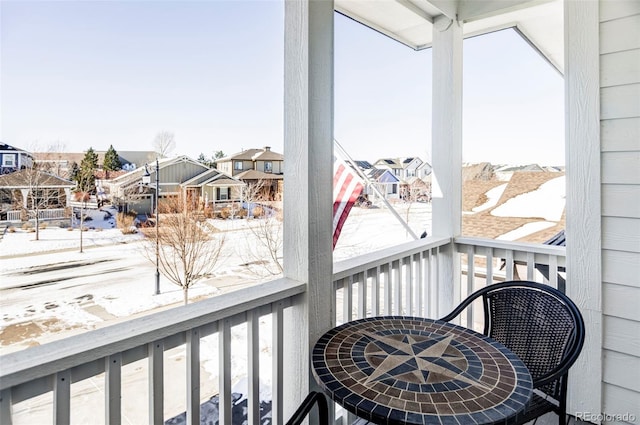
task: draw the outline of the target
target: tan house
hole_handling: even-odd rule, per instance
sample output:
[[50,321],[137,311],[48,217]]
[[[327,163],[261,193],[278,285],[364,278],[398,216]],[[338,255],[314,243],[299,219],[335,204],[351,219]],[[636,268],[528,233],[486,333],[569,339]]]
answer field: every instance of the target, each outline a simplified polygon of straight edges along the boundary
[[284,156],[271,150],[268,145],[261,149],[250,149],[222,158],[217,161],[217,169],[226,174],[235,177],[240,180],[253,187],[260,186],[260,196],[264,200],[281,200],[283,191]]
[[[220,201],[228,202],[232,200],[239,200],[240,191],[236,189],[243,186],[242,182],[216,169],[211,169],[207,166],[186,156],[159,159],[155,162],[151,162],[113,180],[104,182],[104,188],[112,202],[127,210],[134,210],[139,213],[150,213],[154,208],[156,180],[159,188],[158,198],[161,204],[163,198],[176,197],[181,194],[198,206],[210,205]],[[143,183],[143,178],[146,174],[149,180],[148,184]]]

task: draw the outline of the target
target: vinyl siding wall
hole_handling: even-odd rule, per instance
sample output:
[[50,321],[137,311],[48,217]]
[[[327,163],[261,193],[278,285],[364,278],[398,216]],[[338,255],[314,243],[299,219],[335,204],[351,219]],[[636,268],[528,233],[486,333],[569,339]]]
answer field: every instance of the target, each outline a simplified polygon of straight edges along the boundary
[[[603,327],[602,375],[603,383],[603,412],[607,414],[630,414],[640,421],[640,1],[614,1],[608,0],[600,2],[600,58],[602,229],[602,281]],[[622,418],[614,418],[613,422],[627,422]]]

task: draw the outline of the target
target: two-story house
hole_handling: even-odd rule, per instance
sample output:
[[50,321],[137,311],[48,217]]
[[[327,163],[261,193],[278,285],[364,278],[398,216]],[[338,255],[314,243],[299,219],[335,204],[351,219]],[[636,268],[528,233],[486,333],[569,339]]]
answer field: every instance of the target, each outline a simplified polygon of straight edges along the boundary
[[[105,182],[105,189],[109,192],[112,202],[129,211],[134,210],[139,213],[149,213],[153,211],[156,186],[156,181],[159,189],[157,198],[161,204],[163,199],[178,196],[182,196],[196,208],[200,206],[215,208],[218,202],[223,203],[239,200],[240,188],[245,185],[236,178],[231,177],[217,169],[211,169],[207,166],[186,156],[179,156],[172,158],[165,158],[141,166],[132,171]],[[145,176],[149,178],[149,184],[142,181]]]
[[373,165],[376,168],[390,170],[399,180],[406,180],[411,177],[416,177],[418,168],[424,163],[419,157],[408,157],[406,158],[383,158],[376,161]]
[[17,171],[32,166],[34,159],[32,154],[22,149],[17,148],[7,144],[0,143],[0,174],[5,174]]
[[217,160],[217,169],[242,181],[250,187],[259,189],[249,191],[255,193],[251,196],[260,198],[261,201],[276,201],[282,199],[283,187],[284,157],[282,154],[272,151],[268,145],[261,149],[248,149]]

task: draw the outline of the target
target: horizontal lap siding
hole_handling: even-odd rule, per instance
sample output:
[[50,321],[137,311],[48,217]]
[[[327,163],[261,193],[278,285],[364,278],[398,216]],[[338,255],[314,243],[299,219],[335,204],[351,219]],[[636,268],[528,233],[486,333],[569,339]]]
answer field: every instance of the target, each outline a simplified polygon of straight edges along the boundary
[[640,28],[640,1],[600,1],[600,76],[601,126],[602,238],[603,368],[603,412],[609,414],[631,414],[640,417],[640,282]]

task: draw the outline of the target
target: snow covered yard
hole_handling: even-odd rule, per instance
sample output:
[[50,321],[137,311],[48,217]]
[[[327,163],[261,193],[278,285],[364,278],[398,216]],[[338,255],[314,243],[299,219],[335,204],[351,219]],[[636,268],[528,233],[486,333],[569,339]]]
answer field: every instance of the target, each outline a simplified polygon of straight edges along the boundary
[[[39,241],[34,241],[35,234],[20,230],[6,233],[0,242],[0,312],[2,317],[0,351],[4,353],[17,350],[163,309],[181,305],[182,295],[180,288],[161,278],[161,295],[153,295],[154,265],[141,254],[143,234],[124,235],[117,229],[109,228],[109,220],[104,220],[104,227],[83,232],[84,252],[79,254],[79,231],[50,227],[42,230]],[[240,220],[209,220],[210,224],[225,234],[225,246],[221,261],[211,277],[196,284],[190,291],[190,300],[213,296],[277,277],[268,273],[257,275],[252,267],[261,264],[248,255],[249,248],[259,246],[250,227],[257,225],[258,221]],[[384,207],[353,208],[334,251],[335,262],[413,239],[406,228]],[[530,217],[531,211],[526,205],[532,202],[545,206],[535,214],[553,224],[564,207],[564,194],[556,180],[535,192],[501,203],[500,209],[494,208],[500,195],[499,189],[487,194],[489,202],[474,212],[490,209],[492,214]],[[134,394],[146,392],[147,364],[142,361],[127,366],[123,372],[123,410],[127,423],[148,423],[147,411],[136,406]],[[72,398],[74,422],[87,423],[100,414],[104,389],[100,376],[74,385],[77,396]],[[216,394],[218,381],[217,338],[213,335],[202,340],[201,374],[202,394],[205,399]],[[418,237],[424,231],[431,235],[431,204],[398,202],[393,207]],[[246,363],[246,331],[242,325],[232,329],[232,382],[239,393],[245,378],[243,368]],[[260,348],[261,370],[262,400],[270,399],[270,346],[271,324],[268,317],[263,317],[260,324]],[[15,423],[21,423],[20,418],[30,421],[50,418],[50,401],[37,398],[17,407]],[[184,382],[186,354],[183,346],[165,352],[167,379],[171,382]],[[180,388],[165,387],[165,418],[176,418],[186,409]],[[501,238],[512,241],[533,230],[531,225],[506,232]],[[49,283],[34,284],[33,278],[41,272],[46,273]],[[175,397],[170,396],[174,388],[177,392]]]

